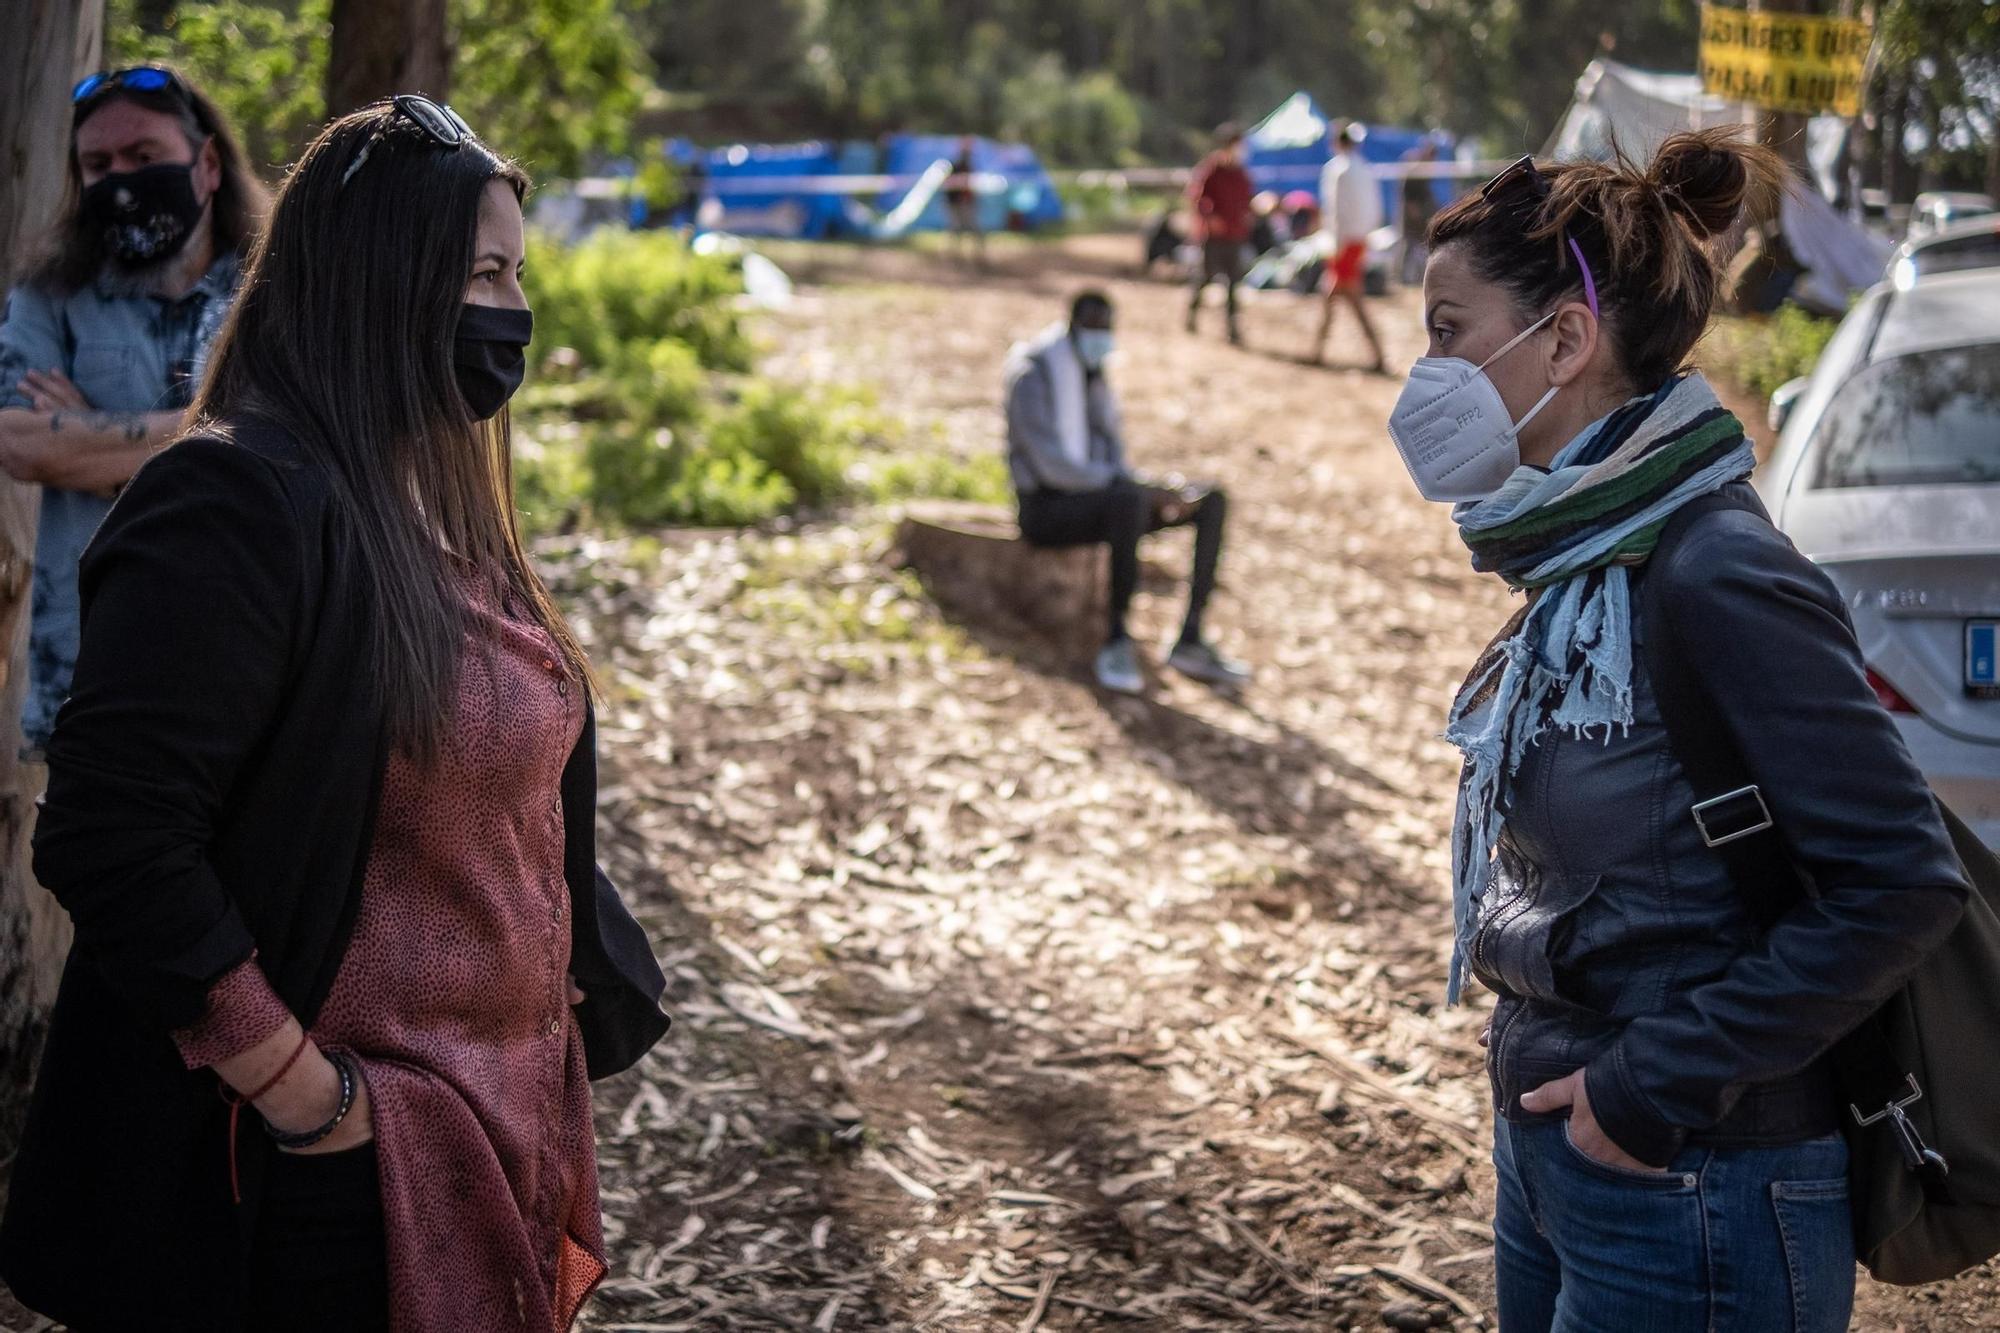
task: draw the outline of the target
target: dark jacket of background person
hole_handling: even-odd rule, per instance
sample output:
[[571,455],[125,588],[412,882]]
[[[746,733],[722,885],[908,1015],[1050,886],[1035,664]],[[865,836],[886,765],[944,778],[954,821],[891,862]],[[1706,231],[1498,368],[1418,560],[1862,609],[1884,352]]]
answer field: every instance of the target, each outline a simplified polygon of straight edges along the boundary
[[1252,206],[1254,187],[1246,169],[1230,159],[1225,151],[1219,150],[1209,155],[1198,167],[1189,185],[1189,197],[1197,217],[1202,240],[1244,242],[1250,238],[1253,217]]
[[1704,846],[1689,811],[1695,795],[1671,752],[1644,664],[1645,625],[1635,590],[1633,728],[1580,739],[1551,727],[1511,780],[1498,872],[1488,889],[1470,959],[1474,974],[1501,995],[1492,1023],[1489,1063],[1499,1113],[1521,1121],[1520,1094],[1583,1067],[1594,1117],[1616,1145],[1648,1164],[1666,1164],[1684,1144],[1736,1147],[1793,1143],[1835,1132],[1842,1111],[1821,1054],[1874,1010],[1958,921],[1968,889],[1928,787],[1866,681],[1851,623],[1835,587],[1759,514],[1725,510],[1698,518],[1647,579],[1663,579],[1676,649],[1692,661],[1769,806],[1793,863],[1809,874],[1818,892],[1763,935],[1716,853]]
[[1017,496],[1041,491],[1082,492],[1103,489],[1127,475],[1124,447],[1108,383],[1102,374],[1085,376],[1084,399],[1089,455],[1087,462],[1074,459],[1065,449],[1058,419],[1053,378],[1057,371],[1048,361],[1054,355],[1075,355],[1061,340],[1010,360],[1003,379],[1010,474]]
[[[86,1329],[237,1329],[246,1259],[271,1146],[247,1108],[239,1137],[244,1203],[232,1206],[225,1141],[227,1115],[213,1072],[185,1070],[167,1033],[202,1016],[210,982],[255,951],[269,982],[307,1027],[330,989],[355,920],[387,753],[385,717],[370,701],[368,615],[329,478],[285,432],[260,424],[237,429],[237,443],[197,437],[174,445],[144,467],[110,514],[82,561],[83,649],[74,688],[51,743],[49,791],[35,836],[35,869],[76,925],[0,1233],[0,1274],[29,1306]],[[628,1068],[668,1027],[656,1003],[664,984],[644,934],[595,865],[595,728],[588,721],[560,781],[575,981],[588,997],[576,1010],[593,1079]]]

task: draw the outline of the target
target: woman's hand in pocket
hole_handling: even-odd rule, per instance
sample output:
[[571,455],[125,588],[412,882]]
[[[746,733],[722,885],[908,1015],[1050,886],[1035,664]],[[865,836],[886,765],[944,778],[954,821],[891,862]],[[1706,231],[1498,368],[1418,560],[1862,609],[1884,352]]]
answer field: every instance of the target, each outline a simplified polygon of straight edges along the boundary
[[1579,1069],[1564,1077],[1544,1084],[1522,1095],[1521,1104],[1523,1110],[1537,1114],[1556,1113],[1566,1106],[1570,1109],[1569,1136],[1576,1148],[1587,1156],[1603,1164],[1637,1172],[1650,1172],[1660,1169],[1632,1157],[1611,1140],[1595,1120],[1585,1084],[1585,1070]]

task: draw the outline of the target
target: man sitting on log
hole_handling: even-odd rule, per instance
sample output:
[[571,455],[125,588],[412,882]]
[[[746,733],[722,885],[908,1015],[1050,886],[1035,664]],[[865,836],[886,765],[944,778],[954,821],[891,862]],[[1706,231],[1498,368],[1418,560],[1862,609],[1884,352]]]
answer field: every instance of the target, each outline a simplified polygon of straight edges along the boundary
[[1113,308],[1107,295],[1093,289],[1076,297],[1067,326],[1059,323],[1011,351],[1004,377],[1010,473],[1017,493],[1022,536],[1034,546],[1057,547],[1104,543],[1110,550],[1109,639],[1094,663],[1096,680],[1107,690],[1134,694],[1144,689],[1136,652],[1126,628],[1127,610],[1138,583],[1140,538],[1151,532],[1190,524],[1197,531],[1189,605],[1179,637],[1169,651],[1168,665],[1197,680],[1235,686],[1248,678],[1247,668],[1222,656],[1202,638],[1202,615],[1214,587],[1224,534],[1226,497],[1219,488],[1141,483],[1126,466],[1117,408],[1104,372],[1112,346]]

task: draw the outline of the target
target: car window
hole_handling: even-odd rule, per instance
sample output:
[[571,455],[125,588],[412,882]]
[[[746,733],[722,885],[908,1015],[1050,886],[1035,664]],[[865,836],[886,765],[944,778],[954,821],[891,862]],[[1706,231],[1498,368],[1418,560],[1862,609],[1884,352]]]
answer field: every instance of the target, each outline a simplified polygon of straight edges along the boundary
[[1817,424],[1811,486],[1821,488],[2000,482],[2000,343],[1928,350],[1859,367],[1834,396]]
[[2000,224],[1991,231],[1972,235],[1935,240],[1913,249],[1908,258],[1913,268],[1912,277],[1979,268],[2000,266]]

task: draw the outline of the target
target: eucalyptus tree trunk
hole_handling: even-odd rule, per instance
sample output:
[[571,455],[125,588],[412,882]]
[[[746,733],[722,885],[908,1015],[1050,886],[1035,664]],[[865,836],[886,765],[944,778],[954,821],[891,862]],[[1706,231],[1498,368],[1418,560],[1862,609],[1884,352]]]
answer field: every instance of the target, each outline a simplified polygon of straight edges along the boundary
[[[26,635],[39,491],[0,477],[0,1158],[11,1151],[69,940],[68,919],[33,879],[29,863],[29,839],[43,776],[39,765],[21,764],[19,723],[26,686]],[[102,52],[103,0],[0,0],[0,94],[0,207],[0,291],[12,285],[56,218],[66,189],[70,137],[69,90],[77,79],[98,67]]]
[[326,86],[328,117],[338,116],[379,99],[402,93],[420,93],[442,102],[448,95],[451,60],[445,0],[333,0]]

